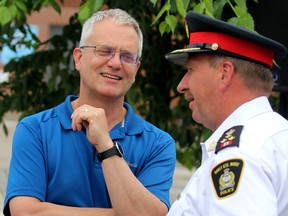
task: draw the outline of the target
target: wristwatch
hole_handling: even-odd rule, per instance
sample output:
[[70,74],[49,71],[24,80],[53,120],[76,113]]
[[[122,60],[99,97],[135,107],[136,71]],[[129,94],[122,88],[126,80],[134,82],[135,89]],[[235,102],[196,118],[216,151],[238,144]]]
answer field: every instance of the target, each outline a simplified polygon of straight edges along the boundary
[[113,141],[114,144],[113,147],[103,152],[97,154],[97,157],[99,161],[100,162],[104,161],[103,160],[115,155],[118,155],[119,157],[123,157],[123,151],[121,146],[117,141]]

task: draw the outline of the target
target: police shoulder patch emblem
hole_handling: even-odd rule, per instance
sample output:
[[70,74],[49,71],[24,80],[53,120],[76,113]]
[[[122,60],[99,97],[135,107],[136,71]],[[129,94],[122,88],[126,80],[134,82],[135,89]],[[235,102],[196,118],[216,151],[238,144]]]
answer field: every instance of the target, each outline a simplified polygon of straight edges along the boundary
[[244,167],[244,163],[242,159],[232,159],[225,161],[218,164],[212,169],[211,173],[211,177],[214,188],[216,194],[219,199],[225,198],[229,196],[231,196],[236,192],[241,179],[241,175]]
[[224,133],[220,138],[217,143],[217,145],[215,151],[216,154],[221,150],[227,147],[230,147],[235,146],[239,147],[240,136],[242,131],[243,127],[242,125],[238,126],[235,126],[231,128],[224,132]]

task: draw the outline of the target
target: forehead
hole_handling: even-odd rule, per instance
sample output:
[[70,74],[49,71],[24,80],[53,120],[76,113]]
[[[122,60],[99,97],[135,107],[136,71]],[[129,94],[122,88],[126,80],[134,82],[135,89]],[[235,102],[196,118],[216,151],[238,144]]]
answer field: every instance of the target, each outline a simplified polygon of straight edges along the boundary
[[187,65],[194,63],[201,63],[208,62],[209,60],[209,54],[205,53],[195,53],[193,54],[189,54],[188,58],[187,59]]

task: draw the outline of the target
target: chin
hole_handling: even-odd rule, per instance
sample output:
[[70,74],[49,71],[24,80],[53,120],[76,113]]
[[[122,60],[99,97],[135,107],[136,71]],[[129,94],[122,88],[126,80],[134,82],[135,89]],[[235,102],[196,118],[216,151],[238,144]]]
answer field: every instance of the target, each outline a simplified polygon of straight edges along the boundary
[[195,112],[192,112],[192,119],[197,123],[202,124],[202,123],[198,117],[197,119],[197,114],[196,116]]

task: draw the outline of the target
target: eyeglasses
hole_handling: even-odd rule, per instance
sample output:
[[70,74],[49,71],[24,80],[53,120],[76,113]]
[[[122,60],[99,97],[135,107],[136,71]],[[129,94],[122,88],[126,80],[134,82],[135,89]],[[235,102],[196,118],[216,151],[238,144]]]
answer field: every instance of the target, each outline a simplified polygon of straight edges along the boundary
[[[117,51],[113,48],[108,46],[102,45],[97,46],[89,45],[91,46],[86,45],[88,46],[81,46],[80,49],[89,48],[95,49],[94,50],[94,54],[99,57],[105,59],[109,60],[112,59]],[[130,65],[136,65],[138,61],[142,60],[141,59],[138,55],[133,53],[127,52],[120,52],[120,59],[123,64]]]

